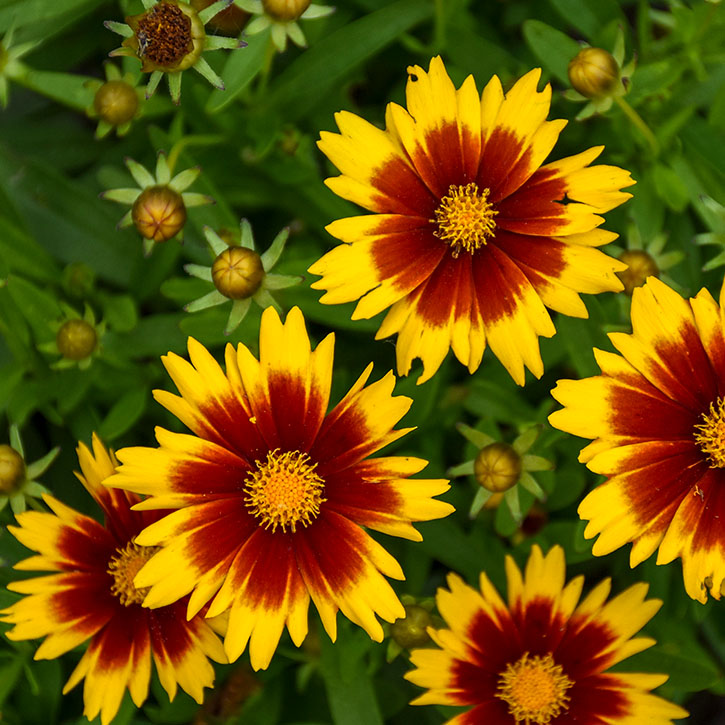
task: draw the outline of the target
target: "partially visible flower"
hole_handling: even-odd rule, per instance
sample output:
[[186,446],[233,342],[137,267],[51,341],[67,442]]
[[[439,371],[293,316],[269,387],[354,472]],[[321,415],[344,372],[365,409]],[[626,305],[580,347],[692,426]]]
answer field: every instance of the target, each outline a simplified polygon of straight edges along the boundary
[[233,0],[219,0],[198,12],[189,4],[180,0],[142,0],[145,10],[137,15],[126,17],[123,23],[108,20],[105,24],[107,28],[124,37],[121,47],[108,54],[113,57],[126,56],[138,58],[142,63],[141,72],[151,73],[146,90],[146,98],[151,98],[165,72],[168,77],[170,94],[174,103],[180,103],[182,71],[192,67],[214,86],[223,90],[225,84],[201,55],[206,51],[221,49],[237,49],[247,45],[244,41],[223,36],[207,35],[204,26],[216,15],[231,5]]
[[119,221],[119,228],[133,225],[144,239],[144,254],[149,255],[155,243],[166,241],[175,237],[181,239],[187,216],[187,208],[213,203],[213,199],[208,195],[185,191],[199,177],[200,167],[187,169],[173,176],[164,153],[159,152],[154,176],[142,165],[129,158],[124,161],[139,188],[123,188],[108,190],[100,194],[101,198],[133,207]]
[[[249,13],[239,8],[235,4],[231,4],[209,20],[208,25],[213,29],[225,35],[237,37],[244,28],[250,17]],[[201,11],[213,4],[216,0],[191,0],[191,3],[195,10]]]
[[247,35],[253,35],[271,27],[271,35],[273,43],[279,52],[285,52],[288,38],[299,47],[306,47],[307,42],[297,20],[312,20],[328,16],[335,11],[334,7],[312,4],[310,0],[235,0],[236,5],[254,16],[246,28]]
[[100,352],[100,342],[106,328],[105,321],[96,322],[95,315],[91,307],[87,304],[82,317],[71,307],[61,302],[61,308],[65,314],[63,319],[49,323],[55,334],[55,339],[38,345],[38,350],[49,354],[60,355],[61,359],[53,363],[51,367],[55,369],[66,369],[77,365],[79,369],[85,370],[91,365],[92,361]]
[[142,90],[136,87],[138,80],[133,74],[127,73],[122,76],[119,70],[115,64],[107,62],[105,66],[106,81],[93,80],[86,83],[86,87],[94,92],[93,101],[86,110],[86,114],[93,119],[98,119],[98,124],[95,135],[97,139],[103,138],[115,128],[117,136],[122,137],[130,130],[132,121],[138,118],[141,114],[144,95]]
[[203,617],[197,615],[187,621],[185,600],[153,611],[141,605],[146,593],[133,585],[135,574],[157,550],[134,543],[137,533],[166,513],[131,510],[141,499],[133,494],[107,488],[102,484],[114,471],[117,461],[94,434],[92,452],[82,443],[77,450],[82,474],[75,474],[104,512],[105,525],[70,508],[51,496],[43,497],[53,513],[26,512],[17,516],[18,526],[7,527],[20,542],[38,554],[16,564],[18,570],[54,572],[49,575],[9,583],[9,590],[28,595],[0,613],[4,622],[15,625],[5,635],[12,640],[46,638],[35,653],[35,659],[55,659],[89,639],[88,648],[62,690],[65,694],[84,678],[84,713],[90,721],[100,714],[102,725],[107,725],[115,716],[127,688],[137,708],[147,699],[153,657],[161,684],[172,700],[179,685],[199,703],[203,700],[203,688],[212,686],[215,673],[207,657],[222,663],[225,659],[221,643]]
[[155,398],[194,432],[194,436],[156,428],[158,448],[136,447],[118,451],[122,466],[108,484],[149,496],[139,507],[177,509],[141,533],[137,544],[162,547],[134,579],[139,587],[151,587],[144,604],[151,607],[163,606],[191,593],[187,613],[192,617],[210,601],[207,617],[230,611],[224,650],[232,662],[248,647],[253,669],[267,668],[286,627],[296,647],[306,638],[310,600],[314,603],[330,639],[336,639],[338,610],[379,642],[384,638],[378,616],[391,623],[405,612],[386,578],[404,579],[399,563],[370,535],[373,530],[419,542],[423,538],[412,523],[442,518],[453,512],[451,505],[433,498],[450,488],[446,480],[409,478],[428,464],[423,458],[372,455],[410,430],[393,428],[410,407],[411,399],[392,395],[395,377],[390,373],[366,387],[373,365],[369,365],[341,402],[328,412],[333,366],[334,337],[329,335],[312,350],[301,311],[295,306],[284,323],[272,307],[261,315],[258,360],[245,345],[226,345],[226,373],[202,345],[190,337],[188,344],[190,363],[172,352],[162,359],[181,395],[155,390]]
[[612,105],[615,98],[620,98],[628,92],[629,81],[635,69],[636,59],[632,58],[630,62],[624,65],[625,44],[624,33],[620,27],[617,34],[612,52],[601,48],[584,46],[568,64],[568,76],[572,88],[564,93],[565,97],[572,101],[587,102],[576,118],[582,120],[596,113],[605,113]]
[[553,464],[545,458],[527,453],[541,433],[541,426],[532,426],[519,435],[511,444],[499,441],[489,435],[460,423],[456,427],[465,438],[479,449],[475,458],[450,468],[446,473],[450,477],[473,475],[479,486],[471,505],[470,514],[471,518],[477,516],[484,507],[491,508],[498,506],[501,500],[505,501],[515,521],[520,522],[522,518],[518,486],[522,486],[540,500],[544,500],[547,496],[531,473],[536,471],[553,470]]
[[303,278],[298,275],[287,275],[269,274],[279,259],[289,234],[289,228],[283,229],[275,238],[267,251],[260,256],[256,251],[251,227],[247,219],[242,219],[238,238],[226,240],[207,226],[204,233],[214,258],[213,265],[209,267],[188,263],[184,268],[192,276],[212,283],[215,289],[184,307],[187,312],[194,312],[232,300],[232,306],[224,334],[228,335],[236,329],[246,315],[253,301],[263,309],[270,306],[282,311],[270,291],[286,288],[300,283]]
[[630,565],[636,566],[657,551],[657,565],[681,558],[685,589],[690,597],[705,603],[709,595],[719,600],[725,593],[725,377],[725,284],[721,290],[719,306],[705,288],[687,301],[661,281],[651,276],[645,285],[634,290],[631,307],[632,333],[609,333],[609,339],[618,353],[593,350],[602,374],[580,380],[559,380],[551,395],[565,407],[548,416],[552,427],[592,440],[579,454],[579,461],[608,478],[585,497],[577,509],[581,518],[588,522],[583,536],[594,538],[593,554],[603,556],[631,542]]
[[624,285],[624,293],[631,297],[634,289],[643,285],[648,277],[653,276],[660,278],[673,288],[678,289],[678,285],[667,275],[662,273],[680,263],[684,257],[684,252],[677,250],[665,252],[664,248],[668,237],[662,233],[655,235],[648,244],[644,244],[637,225],[632,224],[629,229],[627,235],[628,246],[625,250],[613,245],[609,248],[612,254],[616,254],[617,258],[628,265],[628,269],[616,273]]
[[0,444],[0,512],[10,503],[13,513],[18,514],[25,511],[27,503],[36,508],[38,505],[34,500],[50,492],[42,485],[36,479],[45,473],[60,452],[60,447],[55,447],[40,459],[30,464],[26,464],[24,450],[18,428],[15,424],[11,424],[9,430],[10,444]]
[[9,98],[9,85],[8,80],[18,79],[24,77],[28,71],[27,67],[20,60],[38,45],[38,41],[33,41],[13,46],[13,41],[14,29],[10,29],[0,42],[0,106],[6,109]]
[[601,214],[625,202],[631,195],[620,190],[634,183],[628,171],[609,165],[589,166],[604,148],[600,146],[544,165],[567,121],[547,121],[551,95],[550,85],[537,92],[541,71],[537,68],[519,79],[505,95],[499,77],[493,76],[480,95],[471,76],[456,90],[440,57],[434,57],[428,71],[418,66],[408,67],[407,109],[391,102],[387,107],[385,131],[344,110],[335,116],[341,133],[322,132],[318,145],[342,174],[324,182],[338,195],[374,213],[336,220],[325,228],[342,242],[308,268],[320,278],[311,287],[327,291],[319,301],[334,305],[359,299],[352,319],[368,319],[388,309],[376,337],[396,336],[397,373],[407,375],[415,358],[423,360],[419,385],[434,376],[450,349],[471,374],[480,366],[487,344],[519,385],[524,385],[526,368],[539,378],[544,372],[538,337],[551,337],[557,332],[546,308],[578,318],[589,315],[579,294],[622,290],[615,273],[625,266],[595,248],[616,239],[616,234],[597,228],[605,221]]
[[650,692],[668,679],[668,675],[611,671],[612,666],[656,644],[650,637],[633,637],[660,609],[661,600],[645,599],[649,585],[639,582],[607,602],[612,582],[607,578],[596,586],[580,603],[584,577],[578,576],[566,584],[564,551],[556,545],[544,556],[536,544],[532,549],[523,575],[510,555],[505,558],[509,600],[505,603],[484,572],[480,574],[479,592],[453,573],[448,576],[448,590],[441,588],[436,594],[437,606],[449,629],[428,629],[438,649],[413,650],[410,660],[416,668],[404,677],[427,691],[412,701],[413,705],[440,704],[470,708],[447,722],[452,725],[546,725],[555,723],[671,725],[673,719],[687,718],[688,712]]

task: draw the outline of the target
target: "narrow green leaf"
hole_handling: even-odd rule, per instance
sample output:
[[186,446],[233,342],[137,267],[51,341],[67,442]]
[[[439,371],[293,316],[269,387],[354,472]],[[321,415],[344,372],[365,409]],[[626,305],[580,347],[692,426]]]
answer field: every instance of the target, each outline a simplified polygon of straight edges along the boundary
[[24,85],[34,91],[80,112],[84,111],[92,103],[94,94],[85,84],[92,79],[85,76],[56,72],[31,70],[22,80]]
[[388,6],[365,16],[341,28],[319,42],[303,54],[282,73],[271,88],[266,108],[284,111],[285,118],[290,121],[296,120],[315,107],[321,98],[331,90],[339,86],[343,78],[367,59],[395,40],[400,35],[431,15],[433,11],[433,3],[424,3],[419,0],[398,0]]
[[567,70],[568,64],[581,48],[579,44],[564,33],[538,20],[529,19],[524,22],[522,27],[525,40],[544,68],[559,80],[568,85],[568,77]]
[[51,328],[49,324],[63,316],[61,309],[53,295],[43,290],[34,284],[18,276],[13,275],[7,282],[7,289],[23,315],[33,329],[36,335],[46,339],[51,336]]
[[591,40],[612,20],[623,19],[618,3],[614,0],[549,0],[550,4],[559,12],[563,20],[578,30]]
[[98,430],[99,435],[104,441],[109,442],[120,436],[136,423],[143,413],[150,396],[146,387],[130,388],[111,408],[106,417],[101,423]]

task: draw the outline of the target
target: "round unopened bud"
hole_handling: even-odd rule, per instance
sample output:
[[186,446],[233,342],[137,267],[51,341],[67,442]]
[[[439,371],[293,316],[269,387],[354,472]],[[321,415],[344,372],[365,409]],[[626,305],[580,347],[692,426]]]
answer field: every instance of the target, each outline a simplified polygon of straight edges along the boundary
[[617,275],[624,285],[624,290],[626,294],[631,296],[635,288],[643,285],[649,276],[659,276],[659,270],[655,261],[648,253],[642,250],[626,250],[619,256],[619,260],[629,265],[628,269],[617,273]]
[[100,119],[114,126],[119,126],[131,120],[138,110],[139,102],[136,90],[123,80],[112,80],[106,82],[99,88],[94,97],[93,106]]
[[10,446],[6,444],[0,444],[0,493],[8,495],[16,492],[24,479],[26,474],[25,463],[22,456],[14,449]]
[[[250,18],[250,14],[233,4],[218,13],[208,21],[208,25],[222,34],[235,37],[238,36]],[[191,4],[196,11],[201,11],[212,4],[217,0],[191,0]]]
[[587,98],[596,98],[608,96],[616,89],[620,81],[620,69],[612,54],[600,48],[588,47],[582,49],[570,62],[568,66],[568,77],[573,88]]
[[431,640],[426,628],[433,624],[430,612],[420,605],[414,604],[404,605],[405,617],[397,620],[391,625],[391,636],[398,645],[406,649],[411,649],[426,646]]
[[83,319],[72,319],[65,322],[60,328],[56,336],[56,344],[61,355],[65,358],[71,360],[83,360],[92,354],[97,344],[97,334],[93,326]]
[[501,442],[494,442],[480,450],[474,461],[474,474],[479,484],[484,488],[494,493],[505,492],[516,484],[522,471],[521,459],[511,445]]
[[279,21],[287,22],[297,20],[307,9],[311,5],[311,0],[261,0],[265,13]]
[[181,194],[166,186],[153,186],[145,189],[134,202],[132,208],[132,220],[139,233],[145,238],[158,242],[166,241],[178,234],[185,225],[187,213]]
[[216,288],[222,295],[235,300],[248,298],[254,295],[261,286],[265,274],[260,255],[250,249],[243,247],[230,247],[217,256],[212,266],[212,279]]

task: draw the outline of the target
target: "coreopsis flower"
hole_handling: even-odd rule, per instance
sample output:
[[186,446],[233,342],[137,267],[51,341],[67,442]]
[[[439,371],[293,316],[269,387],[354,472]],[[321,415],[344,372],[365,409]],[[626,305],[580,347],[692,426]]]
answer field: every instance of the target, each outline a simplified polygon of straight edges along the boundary
[[14,28],[10,28],[0,42],[0,107],[6,108],[9,100],[9,81],[23,78],[27,74],[28,69],[21,59],[38,45],[38,41],[31,41],[16,45],[13,44]]
[[132,159],[126,158],[125,163],[134,180],[138,184],[138,188],[123,188],[108,190],[101,193],[101,198],[127,205],[131,205],[131,209],[121,219],[118,224],[119,229],[133,225],[144,239],[144,254],[149,255],[155,243],[166,241],[175,237],[182,239],[188,208],[214,203],[213,199],[208,195],[185,191],[199,177],[200,167],[187,169],[173,176],[164,152],[159,152],[154,176],[146,168]]
[[269,274],[282,253],[289,233],[289,228],[283,229],[275,238],[267,251],[261,255],[256,252],[251,226],[247,220],[242,219],[239,238],[227,241],[207,226],[204,233],[214,258],[211,268],[195,264],[185,264],[185,269],[190,275],[211,283],[215,289],[184,307],[187,312],[194,312],[231,301],[232,306],[224,334],[228,335],[235,330],[245,317],[253,301],[263,308],[271,306],[280,311],[278,304],[270,292],[299,284],[302,280],[302,276]]
[[366,387],[371,364],[337,406],[327,413],[332,373],[334,335],[328,335],[312,352],[300,309],[292,308],[283,324],[273,307],[262,313],[258,361],[244,345],[226,347],[226,375],[203,345],[189,338],[190,363],[170,352],[162,361],[182,395],[157,390],[154,397],[191,429],[194,435],[174,433],[157,427],[158,448],[127,448],[118,452],[123,465],[108,484],[149,496],[138,508],[177,508],[136,538],[137,544],[161,548],[136,576],[136,586],[149,588],[145,606],[165,606],[191,593],[187,611],[192,617],[209,601],[208,617],[230,610],[225,650],[230,661],[236,660],[248,645],[253,668],[267,668],[285,626],[298,647],[307,633],[309,600],[314,602],[328,635],[335,640],[337,609],[379,642],[384,634],[375,614],[390,622],[404,615],[403,607],[385,577],[404,578],[398,562],[362,528],[370,529],[416,541],[422,538],[411,522],[446,517],[454,508],[432,498],[448,489],[447,480],[408,479],[427,465],[423,459],[399,456],[370,458],[371,454],[409,431],[392,429],[409,408],[410,398],[390,396],[395,382],[392,373]]
[[459,422],[457,429],[468,441],[478,448],[475,458],[457,465],[448,470],[447,474],[451,477],[466,475],[473,475],[479,487],[472,501],[470,512],[472,518],[478,515],[483,507],[494,508],[504,499],[515,521],[520,522],[522,518],[518,486],[522,486],[540,500],[544,500],[547,496],[532,474],[533,472],[553,469],[553,464],[546,459],[528,452],[534,444],[541,431],[540,426],[532,426],[519,435],[511,444],[498,440],[487,434]]
[[13,513],[18,514],[24,512],[27,504],[39,509],[36,499],[50,492],[37,479],[45,473],[60,452],[59,446],[54,448],[38,460],[30,464],[26,464],[23,444],[18,428],[15,424],[11,424],[9,430],[10,444],[0,444],[0,512],[9,504]]
[[60,306],[64,313],[63,319],[51,322],[50,327],[55,333],[54,340],[39,344],[38,349],[45,353],[61,356],[50,366],[55,369],[65,369],[76,366],[81,370],[85,370],[89,368],[94,358],[100,354],[101,348],[101,340],[105,332],[106,326],[105,321],[97,322],[92,308],[87,304],[82,317],[73,308],[61,302]]
[[448,575],[448,589],[437,590],[437,607],[449,629],[428,629],[439,649],[413,650],[410,660],[417,668],[404,676],[428,691],[412,701],[413,705],[436,704],[465,706],[471,708],[447,722],[453,725],[543,725],[551,723],[642,723],[664,725],[688,715],[686,711],[650,692],[667,680],[667,675],[609,671],[612,666],[656,643],[650,637],[633,637],[660,609],[660,600],[646,598],[648,584],[637,583],[607,602],[612,582],[604,579],[580,602],[584,577],[578,576],[565,585],[566,572],[563,548],[554,546],[545,557],[538,546],[533,546],[523,575],[511,557],[505,558],[509,600],[505,603],[484,572],[480,576],[480,591],[476,591],[455,574]]
[[334,12],[334,7],[312,4],[310,0],[235,0],[236,5],[253,16],[246,28],[247,35],[253,35],[271,27],[271,38],[278,52],[285,52],[288,38],[299,47],[306,47],[307,43],[304,34],[296,21],[301,20],[312,20],[328,16]]
[[124,136],[130,130],[132,121],[141,115],[143,99],[143,91],[135,86],[138,79],[131,73],[122,74],[114,63],[105,63],[105,71],[106,81],[92,80],[85,84],[94,94],[93,100],[86,110],[87,117],[99,120],[95,136],[98,139],[105,137],[115,128],[118,137]]
[[319,147],[343,174],[325,181],[335,193],[375,213],[334,221],[326,230],[343,242],[308,269],[323,277],[311,286],[328,291],[320,301],[330,305],[360,299],[352,319],[369,318],[390,307],[376,338],[398,334],[396,349],[398,374],[407,374],[415,357],[423,361],[422,383],[435,373],[450,348],[471,373],[480,366],[486,342],[518,384],[524,384],[526,366],[538,378],[544,373],[537,337],[554,335],[555,329],[546,307],[567,315],[586,317],[588,312],[578,294],[622,290],[615,273],[625,266],[595,248],[617,237],[599,228],[604,213],[631,197],[620,189],[633,183],[628,172],[613,166],[588,166],[603,151],[601,146],[542,166],[566,121],[545,121],[550,106],[551,86],[537,92],[540,70],[530,71],[505,94],[495,75],[480,96],[470,75],[457,91],[438,56],[427,71],[417,65],[408,68],[407,110],[391,102],[386,111],[386,130],[379,129],[347,111],[335,115],[341,134],[322,132]]
[[142,62],[141,71],[151,74],[146,89],[146,99],[153,95],[163,75],[167,74],[170,94],[174,103],[180,103],[182,71],[192,67],[216,88],[223,90],[224,84],[202,55],[205,51],[243,48],[247,43],[235,38],[207,34],[204,25],[216,15],[231,5],[233,0],[220,0],[197,12],[192,5],[181,0],[142,0],[145,12],[125,18],[125,23],[106,21],[105,26],[124,38],[121,47],[108,54],[113,57],[125,56],[138,58]]
[[163,516],[164,511],[138,512],[130,508],[140,500],[136,495],[104,487],[103,481],[113,474],[117,461],[94,434],[92,452],[82,443],[77,450],[82,474],[75,474],[104,512],[105,524],[79,513],[49,495],[43,497],[53,513],[28,512],[17,515],[18,526],[7,527],[18,540],[37,554],[16,564],[15,569],[30,571],[49,571],[54,573],[13,582],[7,588],[27,596],[0,612],[2,620],[15,626],[5,634],[11,640],[45,638],[35,654],[35,659],[54,659],[90,639],[89,645],[63,689],[66,694],[84,678],[84,714],[90,720],[100,714],[103,725],[115,717],[126,688],[139,708],[147,697],[153,659],[161,684],[172,700],[179,686],[200,703],[203,698],[203,688],[212,686],[215,671],[207,658],[225,661],[221,643],[203,616],[196,616],[187,621],[184,600],[153,611],[140,605],[146,593],[132,585],[135,574],[156,550],[136,544],[135,536],[147,525]]
[[658,551],[657,564],[665,564],[681,557],[686,591],[693,598],[705,602],[709,594],[718,600],[725,591],[725,495],[725,337],[723,325],[724,286],[719,306],[705,288],[688,302],[658,279],[653,278],[633,292],[631,311],[633,334],[610,333],[609,338],[619,354],[594,349],[602,374],[578,381],[560,380],[551,395],[565,407],[548,417],[553,427],[593,440],[578,457],[591,470],[608,478],[584,498],[577,512],[588,524],[583,535],[588,538],[600,535],[593,547],[594,555],[605,555],[632,541],[630,560],[632,568]]

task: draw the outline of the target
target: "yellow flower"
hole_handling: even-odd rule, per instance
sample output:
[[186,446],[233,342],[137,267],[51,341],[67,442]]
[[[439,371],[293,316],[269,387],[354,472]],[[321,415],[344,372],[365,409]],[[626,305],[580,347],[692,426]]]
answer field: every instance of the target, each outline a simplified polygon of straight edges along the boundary
[[225,650],[230,661],[237,660],[248,644],[252,668],[267,668],[285,627],[298,647],[307,635],[309,599],[314,602],[328,635],[335,640],[338,609],[378,642],[384,634],[376,615],[391,623],[405,612],[385,577],[404,578],[399,563],[367,532],[378,531],[416,541],[423,539],[412,523],[447,516],[454,508],[433,498],[449,488],[447,480],[409,479],[428,464],[420,458],[371,455],[408,431],[393,429],[413,401],[393,395],[393,373],[366,387],[373,365],[368,367],[341,402],[328,412],[335,338],[330,334],[312,351],[301,311],[293,307],[283,324],[273,307],[262,313],[258,361],[244,345],[226,347],[226,374],[202,344],[189,339],[190,363],[171,353],[162,360],[182,395],[156,390],[156,399],[191,429],[195,435],[175,433],[157,427],[158,448],[127,448],[118,452],[122,465],[108,484],[148,496],[139,509],[175,509],[136,537],[138,545],[162,547],[135,577],[136,586],[150,587],[145,605],[152,607],[164,606],[191,593],[187,614],[192,617],[210,601],[207,617],[230,611]]
[[625,202],[631,195],[619,190],[634,183],[627,171],[611,166],[588,166],[604,149],[600,146],[542,166],[566,121],[546,121],[551,97],[550,85],[537,92],[540,70],[530,71],[505,94],[495,75],[480,95],[471,76],[456,90],[438,56],[427,71],[417,65],[408,68],[407,110],[392,102],[386,111],[386,130],[379,129],[347,111],[336,115],[341,134],[322,132],[319,147],[343,174],[325,181],[334,192],[374,213],[335,221],[326,230],[343,242],[308,269],[322,277],[311,286],[327,291],[320,302],[334,304],[360,299],[352,319],[367,319],[390,307],[376,338],[398,334],[396,349],[398,374],[406,375],[416,357],[424,362],[419,384],[433,376],[450,348],[471,373],[479,367],[487,343],[518,384],[524,384],[526,367],[538,378],[544,373],[537,337],[556,334],[546,307],[570,316],[588,317],[579,294],[622,290],[615,273],[626,267],[595,248],[612,241],[617,235],[598,228],[604,220],[600,214]]
[[563,548],[554,546],[545,557],[538,546],[533,547],[523,575],[511,557],[507,556],[508,603],[502,599],[484,572],[480,576],[480,592],[467,585],[455,573],[448,576],[448,589],[437,590],[437,606],[449,629],[428,630],[439,649],[413,650],[410,661],[418,668],[406,674],[406,679],[428,690],[410,703],[415,705],[436,704],[469,707],[465,712],[449,721],[450,725],[545,725],[549,723],[640,723],[650,725],[669,725],[672,720],[687,717],[688,712],[650,692],[667,680],[667,675],[609,671],[612,666],[656,643],[650,637],[633,637],[661,606],[660,600],[645,599],[648,587],[643,583],[636,584],[607,602],[612,582],[606,578],[580,602],[584,577],[579,576],[567,583]]
[[232,0],[220,0],[198,12],[189,4],[180,0],[142,0],[145,12],[125,18],[125,23],[106,21],[105,25],[110,30],[124,37],[121,47],[109,53],[111,57],[125,56],[138,58],[142,63],[141,71],[151,73],[146,89],[146,99],[153,95],[164,73],[168,75],[169,92],[174,103],[180,102],[182,72],[191,67],[217,88],[224,90],[224,83],[203,57],[203,52],[220,49],[237,49],[247,45],[243,41],[223,36],[207,35],[204,26],[209,20],[232,4]]
[[577,512],[588,524],[583,535],[588,538],[599,536],[593,547],[594,555],[605,555],[632,541],[630,560],[632,568],[658,551],[657,564],[666,564],[681,557],[685,588],[690,597],[706,602],[709,594],[718,599],[725,593],[725,444],[725,336],[723,324],[725,285],[718,305],[705,288],[688,302],[654,276],[633,292],[631,310],[633,334],[610,333],[609,338],[619,354],[594,349],[602,374],[581,380],[560,380],[551,395],[565,407],[548,417],[554,428],[595,440],[581,451],[579,458],[591,470],[608,478],[584,498]]
[[101,198],[119,203],[131,205],[131,209],[119,221],[119,228],[134,225],[144,239],[144,254],[149,255],[155,243],[166,241],[175,237],[182,238],[187,215],[187,208],[213,203],[213,199],[207,195],[185,191],[199,177],[200,167],[187,169],[173,176],[164,152],[159,152],[154,176],[140,164],[129,158],[124,162],[139,188],[120,188],[102,192]]

